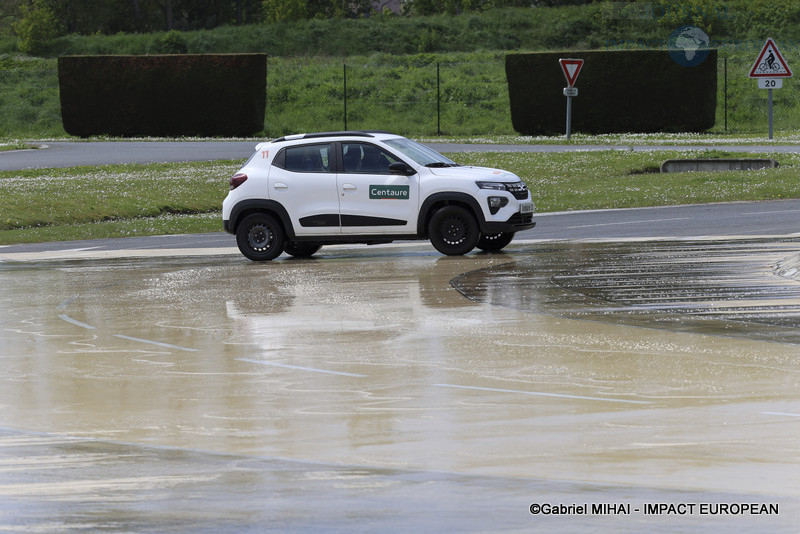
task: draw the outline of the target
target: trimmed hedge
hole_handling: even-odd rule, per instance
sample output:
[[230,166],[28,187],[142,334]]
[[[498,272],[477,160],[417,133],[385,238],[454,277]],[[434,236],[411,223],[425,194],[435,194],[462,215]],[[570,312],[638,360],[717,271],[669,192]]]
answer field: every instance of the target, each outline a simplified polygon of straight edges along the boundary
[[183,136],[250,136],[263,130],[266,104],[266,54],[221,54],[215,55],[84,56],[61,56],[58,62],[62,122],[66,133],[77,136],[106,135],[123,137],[144,136],[176,137]]
[[580,93],[572,99],[572,131],[591,134],[637,132],[702,132],[714,126],[716,109],[717,79],[717,50],[711,50],[708,57],[699,66],[687,67],[677,64],[666,51],[614,51],[513,54],[505,56],[513,128],[522,135],[556,135],[565,133],[566,99],[561,90],[567,85],[558,58],[574,58],[586,60],[575,84]]

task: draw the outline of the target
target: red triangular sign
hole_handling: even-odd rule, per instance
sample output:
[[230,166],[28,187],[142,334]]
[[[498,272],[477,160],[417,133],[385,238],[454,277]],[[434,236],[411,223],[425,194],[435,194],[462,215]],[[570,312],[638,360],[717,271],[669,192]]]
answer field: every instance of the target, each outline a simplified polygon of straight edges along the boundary
[[785,78],[792,77],[792,72],[772,39],[768,37],[757,59],[753,65],[750,72],[749,77],[754,78]]
[[584,59],[559,59],[559,62],[563,71],[569,87],[573,87],[576,80],[584,63]]

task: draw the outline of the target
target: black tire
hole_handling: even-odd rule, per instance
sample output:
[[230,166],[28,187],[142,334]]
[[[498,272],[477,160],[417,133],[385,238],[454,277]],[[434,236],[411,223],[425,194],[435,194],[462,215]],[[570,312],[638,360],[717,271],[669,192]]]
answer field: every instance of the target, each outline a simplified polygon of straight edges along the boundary
[[315,243],[309,243],[294,241],[288,241],[285,245],[284,252],[296,258],[306,258],[310,257],[320,250],[322,245]]
[[260,213],[247,216],[239,225],[236,232],[236,239],[238,247],[244,256],[254,261],[267,261],[278,257],[283,251],[285,238],[282,227],[272,216]]
[[480,237],[476,247],[486,252],[492,252],[501,250],[513,240],[514,233],[509,233],[485,234]]
[[477,221],[470,211],[460,206],[445,206],[434,213],[429,224],[429,234],[432,245],[441,253],[447,255],[464,255],[474,249],[480,237]]

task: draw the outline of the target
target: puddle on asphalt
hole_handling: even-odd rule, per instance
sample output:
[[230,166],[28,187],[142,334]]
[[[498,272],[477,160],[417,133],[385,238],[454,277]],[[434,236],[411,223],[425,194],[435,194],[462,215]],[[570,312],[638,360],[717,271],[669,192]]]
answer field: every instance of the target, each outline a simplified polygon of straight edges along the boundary
[[[414,471],[414,478],[434,482],[448,474],[543,482],[535,497],[521,489],[514,525],[524,530],[532,526],[527,508],[534,498],[591,501],[621,492],[580,494],[586,484],[625,485],[624,498],[636,505],[640,488],[658,488],[672,496],[684,491],[726,492],[733,499],[794,502],[800,494],[796,460],[800,457],[800,369],[794,332],[797,282],[775,271],[777,263],[798,252],[796,241],[749,241],[511,244],[509,253],[448,258],[422,248],[386,247],[326,251],[317,259],[253,263],[236,256],[44,262],[37,264],[0,264],[0,428],[187,452],[183,459],[200,462],[206,453],[270,460],[280,459],[331,466]],[[231,506],[228,485],[210,484],[212,495],[201,502]],[[303,490],[294,484],[279,486],[292,510],[305,503]],[[493,490],[478,490],[483,498],[472,513],[483,516],[494,508]],[[393,484],[403,477],[392,470],[377,482]],[[136,476],[135,465],[115,470],[120,478]],[[159,487],[136,499],[161,499]],[[549,481],[576,481],[556,492]]]

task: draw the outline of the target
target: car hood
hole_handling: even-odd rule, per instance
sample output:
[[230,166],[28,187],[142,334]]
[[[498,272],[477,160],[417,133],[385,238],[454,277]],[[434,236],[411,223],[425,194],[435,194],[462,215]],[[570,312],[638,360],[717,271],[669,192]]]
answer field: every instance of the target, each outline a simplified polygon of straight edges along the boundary
[[488,181],[515,182],[520,181],[520,178],[515,174],[504,170],[491,168],[468,166],[460,166],[456,167],[440,167],[429,168],[431,173],[437,176],[446,176],[458,178],[463,178]]

